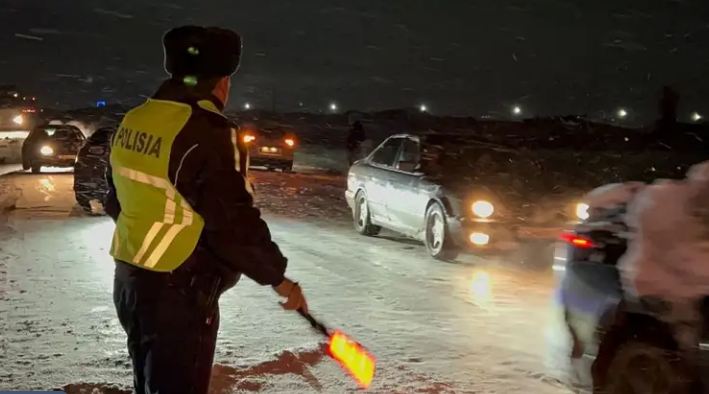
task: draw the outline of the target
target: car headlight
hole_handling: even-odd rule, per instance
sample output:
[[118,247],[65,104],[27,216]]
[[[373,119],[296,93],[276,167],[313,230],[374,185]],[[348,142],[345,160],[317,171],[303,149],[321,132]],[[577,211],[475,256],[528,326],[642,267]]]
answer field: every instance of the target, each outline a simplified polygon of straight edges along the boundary
[[483,200],[478,200],[480,201],[475,201],[472,205],[472,212],[477,216],[484,219],[492,216],[494,212],[494,208],[493,204],[487,201]]
[[586,220],[590,217],[589,210],[590,206],[588,204],[584,203],[577,203],[575,212],[578,219],[582,220]]
[[45,156],[50,156],[54,154],[54,151],[52,147],[45,145],[46,146],[42,146],[40,150],[40,153]]
[[24,122],[24,117],[22,115],[18,115],[13,118],[13,122],[18,125],[22,125]]

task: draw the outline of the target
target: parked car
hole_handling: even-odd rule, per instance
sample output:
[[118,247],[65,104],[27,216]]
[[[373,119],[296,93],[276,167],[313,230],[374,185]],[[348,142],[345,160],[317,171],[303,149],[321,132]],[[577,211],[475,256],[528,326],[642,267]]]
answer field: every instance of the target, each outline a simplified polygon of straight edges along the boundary
[[551,253],[553,242],[565,226],[578,221],[579,217],[584,215],[584,205],[578,201],[578,193],[566,191],[554,191],[543,172],[541,162],[530,153],[460,134],[427,134],[419,135],[403,134],[389,137],[367,157],[357,162],[350,168],[347,183],[346,199],[352,211],[355,229],[361,234],[371,236],[378,234],[381,228],[386,228],[424,242],[427,249],[434,258],[445,260],[453,259],[462,251],[473,251],[477,253],[515,251],[522,245],[537,245],[547,253]]
[[81,130],[74,126],[68,125],[55,125],[49,124],[36,127],[31,131],[25,140],[22,147],[22,163],[25,170],[30,169],[34,173],[40,173],[42,166],[73,167],[79,150],[85,141],[85,138]]
[[106,181],[105,175],[109,162],[111,138],[116,129],[112,127],[105,127],[97,130],[87,138],[86,142],[79,152],[74,168],[74,189],[77,202],[86,213],[93,214],[101,213],[98,203],[102,204],[108,191],[108,185]]
[[240,137],[249,148],[250,166],[257,167],[264,167],[270,170],[276,169],[280,169],[285,172],[291,172],[293,168],[294,156],[297,146],[296,136],[293,133],[277,129],[258,127],[247,127],[240,133]]
[[658,299],[638,298],[627,294],[622,285],[617,264],[626,251],[629,231],[624,222],[625,207],[621,206],[578,225],[570,231],[563,234],[554,254],[554,267],[558,280],[557,292],[567,328],[572,340],[571,362],[580,385],[593,388],[593,392],[614,394],[709,393],[709,346],[709,328],[706,323],[709,318],[709,303],[705,300],[701,308],[704,323],[694,356],[681,351],[673,329],[662,317],[671,312],[669,305]]

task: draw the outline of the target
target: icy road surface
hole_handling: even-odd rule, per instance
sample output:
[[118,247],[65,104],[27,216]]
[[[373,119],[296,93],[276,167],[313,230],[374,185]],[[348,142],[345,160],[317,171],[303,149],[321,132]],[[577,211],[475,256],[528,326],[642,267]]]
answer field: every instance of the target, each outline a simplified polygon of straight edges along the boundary
[[[288,274],[300,282],[308,296],[312,313],[361,341],[378,357],[378,369],[371,393],[566,393],[570,390],[557,379],[563,379],[563,332],[559,331],[552,302],[552,274],[519,270],[509,263],[477,260],[446,264],[430,260],[421,245],[401,240],[359,237],[350,229],[342,195],[342,177],[256,172],[254,181],[274,236],[290,259]],[[13,174],[0,178],[0,203],[19,197],[13,210],[6,210],[0,220],[0,390],[65,388],[70,393],[129,393],[130,373],[124,335],[115,316],[111,297],[113,264],[107,253],[113,226],[109,219],[82,216],[74,206],[71,174]],[[211,392],[354,392],[356,387],[334,362],[322,356],[319,338],[297,314],[282,312],[272,291],[245,279],[221,299],[222,318]]]

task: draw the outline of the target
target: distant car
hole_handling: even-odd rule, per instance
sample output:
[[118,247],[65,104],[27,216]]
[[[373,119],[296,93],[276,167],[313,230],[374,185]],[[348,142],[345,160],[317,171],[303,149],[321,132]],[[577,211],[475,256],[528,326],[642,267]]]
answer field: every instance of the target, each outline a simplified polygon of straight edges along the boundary
[[442,260],[454,259],[462,251],[483,252],[513,252],[523,244],[540,246],[551,255],[554,242],[563,228],[578,221],[577,213],[584,213],[575,193],[551,193],[539,162],[529,154],[461,134],[427,134],[422,135],[396,135],[387,139],[367,157],[357,162],[350,168],[347,181],[346,199],[353,213],[354,227],[361,234],[371,236],[378,234],[383,227],[424,242],[427,249],[434,258]]
[[27,135],[27,131],[31,129],[34,123],[37,110],[34,105],[33,101],[28,102],[21,97],[19,92],[13,89],[8,89],[0,88],[0,132],[25,132],[23,137]]
[[21,149],[23,141],[28,135],[36,120],[37,110],[32,99],[28,102],[23,99],[18,91],[13,87],[0,86],[0,163],[5,162],[19,163],[21,159]]
[[22,163],[25,170],[30,169],[34,173],[40,173],[42,166],[73,167],[78,153],[85,140],[83,133],[77,127],[69,125],[43,125],[33,129],[25,140],[22,147]]
[[280,169],[285,172],[291,172],[293,168],[294,154],[297,146],[297,142],[294,134],[286,131],[264,128],[249,127],[240,133],[240,137],[249,148],[250,166],[259,167],[264,167],[270,170],[276,169]]
[[95,202],[103,203],[105,197],[108,191],[108,185],[105,177],[105,173],[108,167],[110,152],[110,142],[115,129],[111,127],[97,129],[92,135],[87,138],[86,142],[80,150],[74,168],[74,189],[77,202],[85,212],[92,214],[96,214],[100,212],[95,208],[98,206]]

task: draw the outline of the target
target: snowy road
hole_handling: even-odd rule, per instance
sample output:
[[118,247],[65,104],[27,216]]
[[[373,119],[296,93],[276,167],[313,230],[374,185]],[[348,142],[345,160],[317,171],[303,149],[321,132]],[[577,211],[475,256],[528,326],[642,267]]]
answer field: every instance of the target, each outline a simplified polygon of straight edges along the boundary
[[[288,273],[304,286],[313,314],[340,328],[365,344],[378,358],[378,372],[370,392],[427,393],[566,393],[570,391],[556,379],[562,377],[564,335],[559,331],[551,301],[553,284],[550,273],[518,270],[503,262],[473,260],[448,265],[430,260],[420,245],[402,240],[358,237],[349,227],[341,195],[342,178],[327,176],[256,173],[255,182],[272,232],[290,260]],[[113,264],[106,252],[113,226],[109,219],[85,217],[74,208],[71,174],[13,175],[0,178],[0,193],[9,194],[15,187],[23,192],[14,210],[0,220],[0,389],[46,389],[66,387],[69,393],[123,393],[130,383],[129,362],[111,298]],[[357,388],[331,360],[322,358],[318,345],[320,340],[297,315],[281,311],[271,290],[245,279],[221,299],[222,319],[211,393],[250,392],[352,392]],[[282,189],[285,198],[273,193]]]

